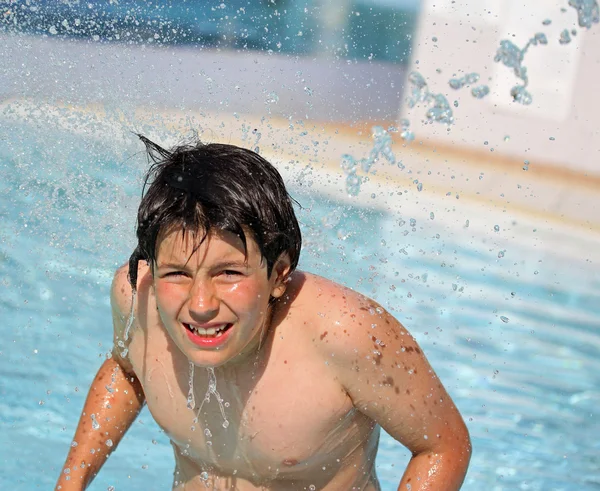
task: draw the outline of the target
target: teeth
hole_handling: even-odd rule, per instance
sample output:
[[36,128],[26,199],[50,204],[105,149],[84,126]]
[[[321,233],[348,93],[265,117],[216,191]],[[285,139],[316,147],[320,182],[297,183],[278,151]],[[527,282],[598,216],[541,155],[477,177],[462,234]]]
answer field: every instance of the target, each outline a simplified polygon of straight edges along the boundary
[[208,336],[213,336],[216,334],[217,337],[220,336],[228,325],[228,323],[217,328],[211,328],[205,329],[203,328],[190,325],[189,326],[193,331],[199,335]]

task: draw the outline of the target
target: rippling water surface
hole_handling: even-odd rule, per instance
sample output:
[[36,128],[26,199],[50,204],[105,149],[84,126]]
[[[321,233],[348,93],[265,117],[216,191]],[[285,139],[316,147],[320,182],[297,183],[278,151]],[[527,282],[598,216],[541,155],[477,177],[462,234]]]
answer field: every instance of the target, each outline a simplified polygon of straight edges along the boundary
[[[473,459],[464,490],[520,489],[525,490],[596,489],[600,486],[600,426],[596,409],[600,402],[600,338],[600,265],[589,259],[582,244],[579,257],[560,255],[560,247],[534,239],[523,245],[516,225],[477,235],[468,228],[453,232],[442,219],[412,218],[380,210],[353,207],[293,182],[290,190],[303,205],[300,215],[306,242],[300,267],[332,278],[377,299],[414,333],[466,419],[474,444]],[[139,179],[146,163],[137,144],[126,145],[80,137],[32,124],[0,124],[0,329],[2,341],[0,349],[0,454],[3,464],[0,474],[0,489],[50,489],[66,455],[88,387],[112,340],[108,295],[112,271],[128,257],[133,243],[133,218],[139,195]],[[145,410],[90,489],[105,490],[111,485],[126,490],[168,489],[172,480],[172,458],[169,443]],[[380,449],[378,471],[385,491],[395,489],[410,455],[404,448],[385,436]]]

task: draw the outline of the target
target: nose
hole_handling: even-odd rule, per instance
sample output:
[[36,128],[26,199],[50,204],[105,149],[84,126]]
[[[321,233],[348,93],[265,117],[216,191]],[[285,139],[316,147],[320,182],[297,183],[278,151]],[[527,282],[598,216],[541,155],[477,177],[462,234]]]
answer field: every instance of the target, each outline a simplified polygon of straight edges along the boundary
[[210,280],[204,280],[197,279],[190,293],[189,304],[189,308],[190,314],[195,321],[202,322],[206,322],[216,317],[218,313],[220,304],[218,295],[213,284]]

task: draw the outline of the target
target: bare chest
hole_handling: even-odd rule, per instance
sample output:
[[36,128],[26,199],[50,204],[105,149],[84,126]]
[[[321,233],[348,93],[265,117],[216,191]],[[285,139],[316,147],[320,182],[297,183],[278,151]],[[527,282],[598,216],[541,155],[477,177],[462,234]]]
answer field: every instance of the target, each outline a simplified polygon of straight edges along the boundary
[[130,349],[130,358],[144,389],[148,407],[154,418],[173,442],[179,455],[205,471],[231,475],[245,475],[263,479],[275,479],[282,475],[304,473],[313,468],[323,468],[342,461],[352,451],[366,442],[374,427],[352,407],[352,403],[322,361],[312,360],[295,342],[288,344],[281,342],[273,343],[267,360],[250,360],[245,370],[211,370],[195,367],[192,374],[189,364],[159,325],[155,324],[145,332],[140,329],[134,334]]

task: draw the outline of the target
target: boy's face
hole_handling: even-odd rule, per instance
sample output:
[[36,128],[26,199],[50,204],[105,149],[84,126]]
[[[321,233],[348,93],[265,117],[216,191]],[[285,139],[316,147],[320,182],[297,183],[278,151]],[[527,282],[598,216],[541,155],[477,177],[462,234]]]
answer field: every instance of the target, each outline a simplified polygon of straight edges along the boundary
[[279,297],[285,289],[280,261],[273,269],[270,279],[267,275],[267,267],[254,240],[247,232],[247,255],[245,255],[242,241],[237,235],[224,231],[212,232],[194,252],[198,242],[192,234],[183,235],[181,229],[176,229],[159,237],[156,264],[154,268],[154,286],[159,314],[166,329],[175,343],[190,361],[199,366],[218,366],[230,362],[243,362],[248,354],[257,350],[261,338],[268,327],[269,301],[271,295]]

